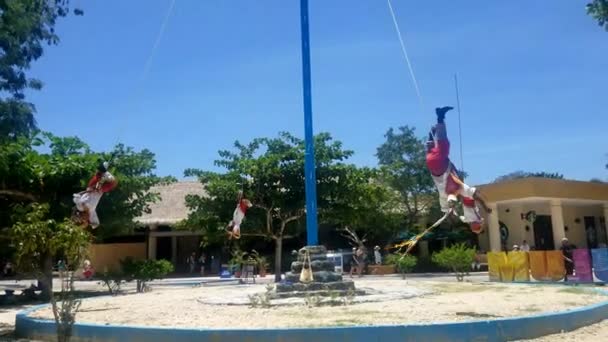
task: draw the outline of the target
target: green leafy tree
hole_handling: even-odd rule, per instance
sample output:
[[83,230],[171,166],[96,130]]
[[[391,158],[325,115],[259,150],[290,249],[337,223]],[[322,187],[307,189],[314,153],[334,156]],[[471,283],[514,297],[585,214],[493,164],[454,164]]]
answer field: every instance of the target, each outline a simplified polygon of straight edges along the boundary
[[455,273],[458,281],[463,281],[466,274],[470,269],[471,265],[475,258],[476,250],[472,248],[467,247],[467,245],[463,243],[459,243],[446,248],[432,255],[432,261],[440,266],[448,269]]
[[368,244],[388,244],[391,236],[395,236],[402,227],[402,214],[399,209],[401,205],[400,194],[379,180],[379,170],[368,168],[359,168],[353,165],[344,165],[343,170],[344,177],[340,181],[341,186],[331,188],[332,192],[325,193],[330,197],[331,206],[320,211],[320,221],[329,226],[340,229],[348,228],[359,236],[365,236]]
[[396,131],[391,127],[385,135],[386,140],[377,150],[377,156],[381,171],[380,179],[400,194],[401,209],[404,213],[402,225],[408,229],[414,228],[426,214],[437,198],[433,181],[426,167],[426,149],[424,141],[415,135],[415,129],[404,125]]
[[593,17],[597,21],[598,25],[602,27],[608,31],[608,0],[594,0],[586,5],[587,14]]
[[[152,173],[155,167],[154,155],[148,150],[137,152],[130,148],[119,145],[110,153],[95,153],[82,141],[74,137],[62,138],[56,137],[49,133],[38,133],[30,137],[22,136],[13,141],[0,144],[0,203],[3,207],[14,209],[0,212],[0,235],[12,236],[13,246],[32,244],[30,248],[16,251],[23,256],[28,253],[30,257],[40,259],[35,265],[41,268],[43,276],[39,280],[44,296],[49,299],[52,282],[52,258],[57,250],[69,249],[71,241],[67,241],[59,248],[47,243],[43,243],[46,239],[32,240],[25,234],[16,234],[26,226],[35,227],[28,219],[28,211],[18,208],[25,208],[29,205],[41,205],[46,209],[38,212],[40,222],[62,222],[71,215],[73,204],[73,194],[83,190],[87,182],[95,171],[100,159],[107,160],[114,156],[111,171],[118,179],[119,185],[115,190],[105,195],[97,208],[102,224],[94,233],[99,236],[104,236],[135,227],[132,219],[149,210],[148,204],[158,199],[158,194],[147,191],[150,187],[163,181],[171,181],[157,177]],[[50,228],[60,226],[53,224]]]
[[[234,151],[220,151],[220,158],[214,163],[226,171],[222,173],[190,169],[185,171],[186,176],[197,176],[207,191],[207,196],[189,195],[186,199],[187,204],[193,211],[182,225],[203,232],[207,243],[225,240],[224,228],[231,218],[236,204],[237,193],[241,190],[253,203],[241,228],[242,236],[262,238],[275,243],[275,280],[280,282],[283,239],[292,239],[302,232],[303,225],[301,221],[305,213],[304,159],[305,153],[304,141],[288,133],[282,133],[276,138],[259,138],[246,145],[236,142]],[[331,135],[323,133],[315,136],[317,186],[319,214],[322,218],[325,212],[331,210],[332,204],[341,193],[340,188],[346,180],[350,167],[342,162],[352,155],[352,151],[344,150],[340,142],[332,140]]]
[[[40,90],[43,85],[40,80],[30,77],[25,73],[31,68],[31,63],[43,56],[44,45],[54,45],[60,41],[54,29],[57,19],[66,16],[70,11],[69,0],[1,0],[0,5],[0,79],[0,102],[0,141],[14,138],[22,134],[27,134],[36,128],[36,123],[34,118],[35,106],[25,100],[25,93],[27,89]],[[77,9],[73,12],[78,15],[84,14],[81,10]]]
[[168,274],[174,271],[173,265],[168,260],[136,260],[130,257],[128,257],[120,261],[121,265],[122,271],[128,281],[132,280],[136,280],[137,287],[137,292],[144,292],[147,288],[147,282],[157,279],[162,279]]
[[389,265],[394,265],[397,271],[401,274],[403,279],[407,278],[406,277],[406,273],[411,273],[417,263],[417,259],[415,256],[407,254],[390,254],[385,258],[385,263]]

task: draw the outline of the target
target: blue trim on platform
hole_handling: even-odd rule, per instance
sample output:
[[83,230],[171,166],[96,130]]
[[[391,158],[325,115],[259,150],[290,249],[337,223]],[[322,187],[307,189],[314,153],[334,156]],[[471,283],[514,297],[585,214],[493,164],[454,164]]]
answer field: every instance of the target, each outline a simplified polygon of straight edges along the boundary
[[[72,342],[85,341],[89,342],[106,341],[118,342],[135,341],[158,342],[164,341],[183,342],[219,341],[280,342],[343,342],[402,341],[413,342],[417,341],[452,342],[477,341],[494,342],[534,338],[563,331],[569,331],[601,321],[608,318],[608,300],[601,303],[562,312],[492,320],[425,324],[312,328],[246,329],[227,329],[183,328],[107,325],[76,323],[74,327]],[[35,339],[54,340],[55,332],[55,322],[48,320],[43,320],[27,317],[32,312],[48,305],[42,305],[20,312],[16,318],[16,332],[18,337]]]

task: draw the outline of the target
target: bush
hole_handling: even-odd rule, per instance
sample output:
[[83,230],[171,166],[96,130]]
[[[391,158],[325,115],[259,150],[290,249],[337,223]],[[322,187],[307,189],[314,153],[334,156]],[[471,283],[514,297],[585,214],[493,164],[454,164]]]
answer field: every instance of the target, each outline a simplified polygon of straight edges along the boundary
[[113,295],[119,294],[121,291],[121,287],[122,283],[125,279],[125,276],[123,272],[114,270],[108,270],[107,268],[100,274],[98,274],[98,277],[101,281],[108,289],[110,294]]
[[155,279],[161,279],[174,270],[173,265],[169,262],[165,260],[135,260],[130,257],[128,257],[120,261],[123,273],[128,280],[137,280],[137,292],[144,292],[147,288],[146,283]]
[[386,263],[390,265],[394,265],[397,271],[402,275],[403,279],[405,279],[405,274],[411,272],[417,263],[417,257],[407,254],[403,255],[399,254],[391,254],[386,257]]
[[473,248],[468,248],[465,244],[461,243],[444,249],[437,253],[433,254],[432,259],[433,262],[456,273],[457,281],[463,281],[464,277],[470,268],[471,264],[474,260],[477,251]]

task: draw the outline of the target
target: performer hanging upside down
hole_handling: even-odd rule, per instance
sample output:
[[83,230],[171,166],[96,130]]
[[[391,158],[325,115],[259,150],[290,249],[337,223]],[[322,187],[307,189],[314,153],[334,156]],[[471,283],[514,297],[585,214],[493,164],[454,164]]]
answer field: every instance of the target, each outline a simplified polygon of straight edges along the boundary
[[97,171],[89,182],[86,190],[79,193],[75,194],[73,200],[76,206],[76,212],[75,219],[85,227],[90,225],[94,229],[98,227],[100,223],[96,212],[96,208],[103,194],[111,191],[117,186],[117,181],[113,175],[108,171],[109,163],[100,161]]
[[252,203],[247,199],[243,197],[243,192],[240,190],[237,199],[237,205],[233,213],[233,217],[226,227],[226,231],[227,231],[229,235],[229,239],[235,238],[238,239],[240,238],[240,226],[242,223],[246,213],[247,209],[251,207]]
[[475,187],[470,187],[462,181],[455,166],[450,162],[449,155],[450,145],[447,135],[445,121],[445,115],[453,107],[436,108],[437,124],[432,127],[427,144],[427,148],[426,163],[439,193],[439,198],[442,211],[447,212],[452,209],[459,199],[462,201],[464,215],[460,217],[462,221],[468,223],[474,233],[481,234],[483,220],[480,215],[476,204],[478,203],[482,205],[486,212],[491,212]]

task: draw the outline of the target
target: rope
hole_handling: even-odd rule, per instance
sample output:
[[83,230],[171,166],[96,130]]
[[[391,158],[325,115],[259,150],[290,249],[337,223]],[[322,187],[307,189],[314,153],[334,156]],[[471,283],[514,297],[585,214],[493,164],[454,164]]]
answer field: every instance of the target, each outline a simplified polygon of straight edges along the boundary
[[388,5],[392,18],[398,38],[399,39],[403,55],[407,63],[408,69],[414,85],[417,95],[421,110],[423,110],[423,102],[418,83],[415,76],[411,62],[409,58],[402,34],[397,21],[396,16],[394,11],[390,0],[387,0]]
[[454,209],[451,209],[447,212],[438,220],[431,226],[426,229],[421,233],[418,234],[412,238],[394,246],[392,248],[401,250],[403,247],[407,247],[406,251],[402,254],[407,255],[413,247],[428,233],[433,229],[440,225],[450,214],[452,214]]
[[464,172],[463,151],[462,137],[461,118],[461,109],[459,95],[459,91],[457,75],[455,73],[454,78],[455,82],[456,98],[457,102],[458,118],[459,139],[460,151],[460,160],[461,164],[460,166],[460,170]]
[[[144,67],[140,76],[136,83],[135,87],[128,98],[127,104],[133,104],[137,96],[138,91],[141,87],[151,67],[152,61],[154,56],[160,45],[163,36],[172,13],[176,2],[176,0],[171,0],[171,1],[161,25],[151,50],[145,62]],[[126,124],[120,126],[119,131],[117,135],[116,144],[120,143],[120,139],[126,128]],[[122,117],[128,117],[128,114],[126,114]]]

